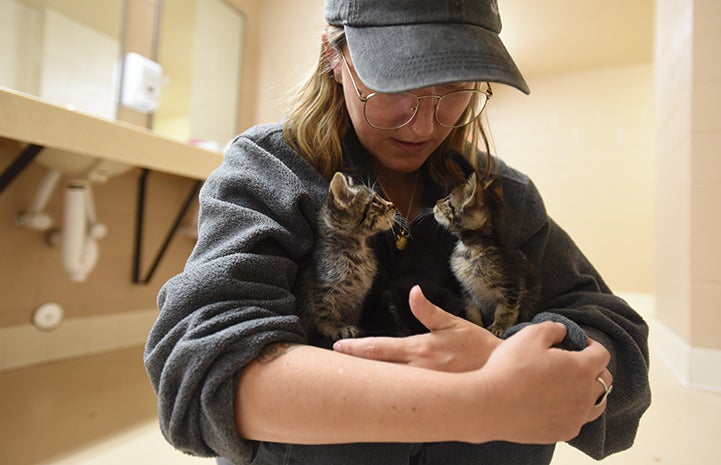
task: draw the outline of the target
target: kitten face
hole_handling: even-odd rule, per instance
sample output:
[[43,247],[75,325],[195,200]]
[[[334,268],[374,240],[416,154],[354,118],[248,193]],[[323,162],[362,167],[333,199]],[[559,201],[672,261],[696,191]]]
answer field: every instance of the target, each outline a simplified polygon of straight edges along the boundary
[[331,215],[326,215],[326,220],[337,230],[355,231],[360,234],[372,234],[391,229],[394,224],[396,212],[394,205],[381,197],[370,187],[360,184],[356,184],[350,179],[337,172],[332,179],[330,185],[328,199],[328,208]]
[[481,229],[489,222],[491,213],[485,202],[486,193],[482,186],[478,185],[476,174],[474,172],[464,184],[458,186],[445,198],[438,201],[434,207],[434,215],[439,224],[456,234],[466,231],[472,231]]

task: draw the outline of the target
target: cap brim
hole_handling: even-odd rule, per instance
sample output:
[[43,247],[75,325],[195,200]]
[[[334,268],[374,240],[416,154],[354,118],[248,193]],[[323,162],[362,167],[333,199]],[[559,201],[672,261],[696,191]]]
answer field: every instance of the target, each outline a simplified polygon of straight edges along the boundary
[[395,92],[423,88],[451,82],[476,81],[498,82],[512,86],[527,94],[531,93],[528,86],[497,34],[481,27],[464,24],[416,24],[378,27],[345,27],[347,41],[353,63],[361,81],[372,90],[382,92]]

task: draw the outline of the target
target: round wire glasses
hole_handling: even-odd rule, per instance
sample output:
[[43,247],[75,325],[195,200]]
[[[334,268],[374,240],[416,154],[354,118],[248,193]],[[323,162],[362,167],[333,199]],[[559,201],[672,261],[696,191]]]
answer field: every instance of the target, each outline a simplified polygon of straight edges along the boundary
[[342,60],[345,65],[357,95],[363,104],[363,112],[367,123],[376,129],[391,130],[400,128],[410,123],[417,113],[423,99],[434,99],[434,113],[436,121],[443,127],[454,128],[467,125],[479,117],[486,104],[493,94],[490,84],[486,83],[487,89],[483,91],[476,89],[463,89],[450,92],[443,95],[425,95],[419,96],[410,92],[386,93],[374,92],[364,96],[358,87],[346,59],[345,54],[341,53]]

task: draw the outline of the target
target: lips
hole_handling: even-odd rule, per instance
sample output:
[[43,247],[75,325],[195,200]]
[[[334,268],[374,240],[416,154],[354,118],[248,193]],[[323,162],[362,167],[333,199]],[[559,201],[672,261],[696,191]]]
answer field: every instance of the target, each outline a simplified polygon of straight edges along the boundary
[[423,151],[426,147],[429,142],[411,142],[403,141],[395,139],[396,144],[404,151],[411,153],[417,153]]

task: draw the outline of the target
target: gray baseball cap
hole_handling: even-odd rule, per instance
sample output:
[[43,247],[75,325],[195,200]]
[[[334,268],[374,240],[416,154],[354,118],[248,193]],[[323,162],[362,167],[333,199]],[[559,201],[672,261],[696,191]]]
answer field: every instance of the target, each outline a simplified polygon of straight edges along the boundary
[[359,77],[364,84],[375,91],[392,92],[423,88],[445,83],[467,81],[485,81],[502,83],[515,87],[526,94],[530,93],[529,87],[498,36],[502,27],[496,0],[325,0],[325,18],[329,24],[344,27],[350,54]]

